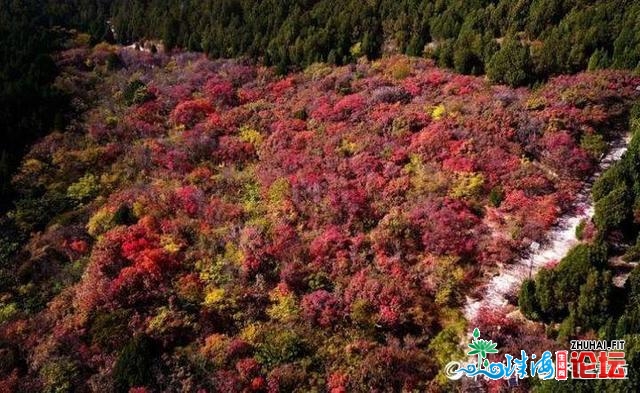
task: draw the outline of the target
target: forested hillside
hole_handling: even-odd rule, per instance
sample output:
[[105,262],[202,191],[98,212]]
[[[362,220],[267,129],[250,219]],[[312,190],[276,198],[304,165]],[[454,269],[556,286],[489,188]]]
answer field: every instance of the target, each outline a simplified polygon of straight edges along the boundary
[[0,8],[0,149],[0,211],[11,203],[9,180],[27,145],[53,127],[64,128],[65,98],[49,85],[56,72],[50,57],[51,51],[60,47],[60,30],[51,30],[55,26],[78,29],[89,34],[90,42],[108,41],[126,43],[148,39],[164,40],[165,47],[204,52],[215,59],[245,56],[268,65],[275,65],[280,73],[305,67],[319,61],[335,64],[347,64],[362,56],[374,59],[385,53],[402,53],[433,58],[439,66],[448,67],[465,74],[487,74],[491,80],[516,86],[536,83],[554,75],[608,67],[636,69],[640,60],[640,4],[628,0],[582,1],[571,0],[493,1],[441,0],[437,1],[351,0],[341,1],[338,7],[334,1],[174,0],[39,0],[17,1],[2,0]]
[[487,74],[495,81],[518,85],[532,83],[560,73],[573,73],[588,68],[636,68],[640,59],[640,3],[627,0],[545,0],[523,1],[501,0],[408,0],[284,1],[274,0],[262,1],[246,0],[198,1],[190,0],[144,1],[114,0],[111,9],[112,21],[120,41],[125,42],[145,38],[163,38],[168,48],[179,47],[191,50],[202,50],[214,57],[246,56],[263,59],[266,64],[277,65],[283,71],[291,65],[303,67],[318,61],[345,64],[362,55],[375,58],[384,52],[397,52],[415,56],[426,55],[435,59],[440,66],[451,67],[464,74]]
[[[559,215],[571,211],[577,193],[612,140],[625,132],[629,106],[639,95],[640,78],[628,72],[609,70],[555,78],[536,91],[493,86],[484,79],[441,70],[429,60],[397,56],[339,67],[317,64],[284,77],[243,60],[210,61],[203,54],[183,53],[170,56],[103,44],[70,49],[55,56],[62,72],[53,85],[73,98],[72,109],[78,113],[66,132],[54,132],[32,147],[15,177],[16,205],[3,222],[0,274],[0,387],[8,391],[83,392],[238,391],[275,392],[306,391],[356,392],[458,389],[441,374],[443,365],[459,355],[467,324],[460,310],[466,296],[501,265],[512,263],[534,241],[542,242]],[[479,323],[499,340],[501,348],[554,346],[537,325],[520,324],[495,310]]]
[[[564,348],[572,338],[626,339],[630,370],[640,363],[640,143],[640,2],[619,0],[464,1],[320,0],[0,0],[0,392],[334,392],[470,391],[479,387],[472,380],[452,382],[443,375],[444,364],[465,357],[460,346],[472,325],[509,353]],[[533,244],[545,244],[558,219],[579,210],[579,198],[612,144],[631,132],[629,152],[593,184],[594,218],[583,222],[575,233],[581,243],[561,260],[552,261],[500,306],[464,317],[467,300],[481,298],[490,280],[526,258]],[[628,380],[593,384],[575,381],[562,385],[523,379],[515,391],[638,391],[640,380],[635,372]],[[484,382],[482,388],[500,392],[506,381]]]
[[[593,222],[586,222],[575,235],[587,241],[569,252],[557,265],[541,271],[535,279],[526,281],[522,286],[519,296],[520,310],[530,319],[557,326],[557,330],[551,330],[551,335],[558,342],[565,344],[571,339],[587,332],[608,340],[623,338],[626,342],[626,360],[630,370],[637,369],[640,365],[640,269],[637,264],[640,259],[640,202],[640,105],[636,104],[631,111],[629,126],[632,136],[627,153],[597,180],[593,189],[595,208]],[[572,381],[570,385],[555,383],[544,385],[540,392],[564,391],[568,388],[575,392],[622,391],[638,391],[640,387],[640,377],[630,371],[629,380],[624,382],[600,381],[595,385],[590,381]],[[616,278],[624,278],[624,285],[616,285]]]
[[79,28],[93,35],[82,38],[86,43],[108,37],[106,21],[108,13],[101,13],[99,7],[87,3],[78,8],[69,1],[27,0],[20,1],[0,0],[0,212],[4,212],[11,204],[13,197],[10,180],[16,167],[30,144],[54,128],[60,130],[64,129],[67,118],[72,116],[67,110],[68,97],[51,85],[58,71],[53,58],[55,51],[77,43],[69,42],[70,35],[64,29],[55,27]]
[[48,86],[55,76],[55,65],[49,55],[52,49],[53,34],[36,20],[43,14],[31,5],[3,0],[0,5],[0,212],[10,205],[11,194],[9,184],[12,173],[22,156],[22,150],[51,127],[54,119],[52,115],[57,111],[60,98]]

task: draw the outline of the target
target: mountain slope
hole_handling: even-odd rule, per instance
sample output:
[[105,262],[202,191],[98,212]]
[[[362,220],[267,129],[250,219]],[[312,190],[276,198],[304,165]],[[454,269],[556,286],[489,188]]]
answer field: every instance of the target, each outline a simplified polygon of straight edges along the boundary
[[[271,70],[238,61],[212,61],[199,54],[181,53],[170,57],[101,44],[93,48],[77,48],[61,53],[57,61],[63,70],[55,85],[77,98],[72,103],[82,114],[65,133],[52,133],[31,149],[14,180],[20,197],[5,226],[29,238],[24,245],[4,231],[0,323],[3,385],[22,391],[127,391],[134,387],[165,391],[306,391],[311,390],[352,391],[449,389],[438,372],[454,355],[466,329],[461,310],[466,295],[501,264],[510,264],[534,241],[541,242],[561,214],[571,210],[578,190],[593,171],[609,142],[624,133],[629,105],[639,94],[640,78],[624,71],[602,71],[555,78],[536,91],[489,85],[483,78],[457,75],[435,67],[430,61],[401,56],[337,67],[319,64],[281,78]],[[537,342],[534,332],[519,339]]]

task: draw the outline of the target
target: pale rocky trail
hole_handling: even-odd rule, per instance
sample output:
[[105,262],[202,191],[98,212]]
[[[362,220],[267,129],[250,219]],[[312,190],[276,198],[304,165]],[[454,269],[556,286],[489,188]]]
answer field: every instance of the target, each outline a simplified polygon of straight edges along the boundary
[[512,296],[519,290],[520,286],[527,278],[535,276],[538,271],[552,262],[561,260],[579,241],[576,237],[576,229],[583,220],[590,220],[594,213],[594,204],[591,198],[591,190],[595,179],[615,162],[619,160],[626,151],[631,136],[627,135],[612,144],[610,151],[600,162],[597,171],[587,182],[576,198],[576,207],[573,213],[562,216],[548,235],[546,243],[538,247],[535,243],[531,248],[528,256],[520,259],[510,265],[506,266],[486,284],[484,292],[479,300],[467,296],[464,314],[468,321],[474,321],[480,309],[495,310],[508,304],[508,298]]

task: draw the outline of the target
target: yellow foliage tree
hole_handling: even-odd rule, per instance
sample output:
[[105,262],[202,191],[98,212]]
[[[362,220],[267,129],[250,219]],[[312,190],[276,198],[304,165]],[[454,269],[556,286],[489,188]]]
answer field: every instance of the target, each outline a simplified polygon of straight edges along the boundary
[[482,190],[484,183],[484,177],[482,174],[473,172],[469,173],[466,172],[462,173],[458,173],[454,182],[450,190],[450,196],[457,198],[472,198],[478,196]]

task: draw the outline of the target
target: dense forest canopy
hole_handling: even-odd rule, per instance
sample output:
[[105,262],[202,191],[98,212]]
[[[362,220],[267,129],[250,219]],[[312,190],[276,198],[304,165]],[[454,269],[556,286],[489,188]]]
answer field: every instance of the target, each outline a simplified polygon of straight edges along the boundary
[[41,19],[45,16],[36,8],[35,3],[3,1],[0,5],[0,212],[9,202],[9,180],[13,169],[21,157],[22,149],[51,126],[53,120],[50,109],[55,107],[57,98],[52,90],[47,87],[56,75],[55,66],[49,54],[51,50],[50,35]]
[[[441,371],[450,360],[464,358],[459,345],[473,325],[508,352],[562,348],[573,338],[626,339],[629,370],[640,365],[640,134],[640,3],[631,0],[563,1],[221,0],[0,0],[0,213],[0,270],[0,392],[109,392],[148,393],[154,391],[286,392],[467,391],[477,386],[448,381]],[[488,277],[524,259],[532,243],[545,243],[559,218],[579,210],[578,197],[611,145],[629,131],[632,137],[627,154],[593,185],[594,215],[576,230],[579,246],[526,282],[508,304],[470,318],[461,312],[468,297],[479,298]],[[635,372],[625,381],[562,384],[521,381],[520,391],[639,391],[640,379]],[[151,41],[143,50],[129,44]]]
[[[628,71],[607,70],[556,77],[536,90],[493,85],[484,79],[441,69],[431,60],[399,55],[337,67],[319,63],[284,77],[246,60],[210,60],[200,53],[153,53],[116,45],[84,43],[56,55],[60,73],[54,85],[70,97],[76,115],[65,131],[51,133],[32,146],[14,178],[17,199],[0,232],[0,339],[0,391],[87,392],[334,392],[464,391],[468,386],[446,380],[442,366],[461,355],[459,345],[471,323],[512,354],[515,348],[557,348],[557,330],[510,317],[510,304],[468,321],[460,309],[494,271],[519,259],[533,239],[542,243],[559,216],[574,210],[577,195],[611,142],[625,133],[630,105],[640,97],[640,77]],[[569,269],[567,273],[586,271],[593,276],[581,297],[567,296],[567,300],[585,303],[563,331],[570,338],[580,328],[597,330],[610,308],[591,307],[593,288],[609,288],[611,276],[601,272],[604,251],[577,252],[578,268],[594,262],[594,269]],[[561,321],[571,310],[546,310],[547,302],[532,303],[530,310],[546,320]],[[624,177],[599,188],[615,202]],[[627,334],[637,334],[633,307],[629,306]],[[538,284],[530,299],[549,299]],[[625,205],[624,220],[636,220],[629,207]],[[568,279],[574,289],[585,283]],[[521,382],[524,390],[536,381]]]
[[305,67],[316,62],[344,64],[363,56],[374,59],[389,51],[434,58],[440,66],[450,67],[464,74],[486,74],[495,82],[522,85],[544,80],[551,75],[611,67],[636,69],[640,60],[640,4],[627,0],[589,1],[569,0],[501,1],[467,0],[345,0],[337,6],[335,1],[287,0],[158,0],[41,0],[15,1],[3,0],[0,9],[0,166],[0,194],[5,208],[10,194],[9,179],[22,154],[25,146],[53,126],[63,127],[64,98],[48,86],[56,72],[48,53],[59,45],[59,38],[50,28],[59,25],[89,33],[94,42],[105,40],[127,43],[147,39],[161,39],[168,49],[178,48],[205,52],[210,56],[227,58],[246,56],[277,67],[280,72]]
[[[495,81],[521,84],[543,79],[550,75],[611,66],[618,68],[637,68],[639,59],[640,30],[640,3],[622,0],[601,1],[551,0],[520,1],[412,0],[349,0],[340,2],[338,7],[334,1],[259,1],[245,0],[199,1],[172,0],[158,1],[130,1],[114,0],[111,5],[111,19],[121,43],[146,38],[163,38],[169,48],[178,47],[204,51],[214,57],[235,57],[245,55],[285,68],[292,65],[305,66],[320,61],[343,64],[363,55],[373,58],[389,50],[417,56],[427,55],[437,59],[440,66],[454,67],[458,72],[479,74],[493,70],[491,75]],[[516,53],[521,47],[527,49],[516,64],[505,66],[502,52]],[[505,39],[518,43],[512,46],[499,45]],[[508,72],[519,72],[525,74],[513,79]]]
[[21,1],[4,0],[0,2],[0,212],[11,206],[12,193],[10,179],[15,168],[19,163],[28,145],[49,131],[53,128],[61,129],[64,125],[68,98],[52,86],[58,71],[52,56],[54,51],[62,48],[68,36],[64,30],[56,27],[78,28],[91,34],[97,40],[108,38],[106,24],[108,3],[38,0],[25,0]]

